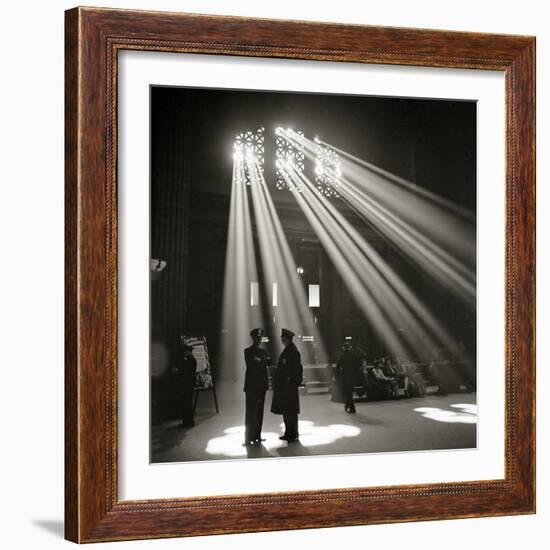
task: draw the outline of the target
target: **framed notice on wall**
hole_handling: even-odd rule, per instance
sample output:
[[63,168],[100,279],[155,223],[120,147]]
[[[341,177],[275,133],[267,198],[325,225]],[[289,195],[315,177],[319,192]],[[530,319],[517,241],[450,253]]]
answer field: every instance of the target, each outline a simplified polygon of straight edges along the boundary
[[[533,513],[535,505],[535,352],[534,37],[85,8],[66,12],[66,536],[77,543],[317,527]],[[208,388],[213,391],[217,415],[208,399],[191,400]]]

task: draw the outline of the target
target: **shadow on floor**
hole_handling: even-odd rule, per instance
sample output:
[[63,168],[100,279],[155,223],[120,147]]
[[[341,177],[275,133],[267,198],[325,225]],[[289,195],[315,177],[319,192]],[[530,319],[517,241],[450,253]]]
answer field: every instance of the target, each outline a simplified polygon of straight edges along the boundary
[[247,446],[246,449],[247,454],[247,458],[265,458],[274,457],[274,455],[267,450],[263,445],[255,447]]
[[161,430],[152,431],[151,446],[152,454],[168,451],[180,445],[185,438],[190,428],[182,428],[179,424],[180,423],[165,427]]
[[278,456],[283,457],[305,456],[309,456],[311,453],[307,449],[301,442],[297,441],[296,442],[290,443],[285,447],[281,447],[273,450]]
[[384,426],[392,424],[386,421],[379,418],[375,418],[365,415],[357,413],[358,414],[353,415],[353,420],[361,424],[375,426]]
[[216,415],[216,413],[205,413],[194,416],[195,425],[193,428],[189,427],[182,427],[179,421],[174,421],[173,423],[158,427],[153,428],[151,436],[151,445],[152,455],[159,453],[166,452],[180,445],[188,435],[192,429],[195,429],[208,420]]
[[64,538],[64,521],[62,520],[33,519],[31,520],[34,525],[49,533],[53,535],[57,538]]

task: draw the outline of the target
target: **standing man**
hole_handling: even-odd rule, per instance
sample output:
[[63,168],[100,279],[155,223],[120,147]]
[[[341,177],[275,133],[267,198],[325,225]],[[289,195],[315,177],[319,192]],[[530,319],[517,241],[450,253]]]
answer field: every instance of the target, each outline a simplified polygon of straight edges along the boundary
[[194,427],[194,415],[193,402],[195,383],[195,377],[197,362],[192,352],[194,348],[182,341],[183,352],[183,356],[180,364],[174,369],[174,373],[177,377],[177,382],[181,396],[181,402],[182,420],[181,427]]
[[355,414],[356,410],[353,399],[353,390],[356,383],[356,377],[361,365],[361,357],[353,348],[352,344],[347,339],[342,346],[342,354],[339,359],[337,365],[338,372],[342,385],[343,391],[345,398],[345,411],[351,414]]
[[273,398],[271,410],[274,414],[282,414],[285,426],[285,433],[279,438],[288,442],[293,442],[298,441],[299,436],[298,431],[298,415],[300,411],[299,404],[299,387],[302,383],[303,375],[303,369],[300,354],[293,342],[294,332],[283,328],[281,334],[281,341],[284,347],[282,352],[279,357],[273,387]]
[[246,395],[245,430],[245,445],[258,445],[262,442],[261,435],[264,409],[265,395],[268,386],[267,371],[267,367],[270,359],[266,350],[261,347],[262,338],[264,334],[263,329],[258,328],[251,330],[252,345],[244,350],[246,368],[244,390]]

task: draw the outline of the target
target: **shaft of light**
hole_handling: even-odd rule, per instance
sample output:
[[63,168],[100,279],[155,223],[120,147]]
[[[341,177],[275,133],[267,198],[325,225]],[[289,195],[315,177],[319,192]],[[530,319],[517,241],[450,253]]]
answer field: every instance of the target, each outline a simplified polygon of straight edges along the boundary
[[253,328],[249,305],[250,301],[249,292],[251,281],[258,281],[257,265],[254,251],[251,220],[245,181],[245,169],[242,160],[234,161],[231,193],[225,269],[222,320],[222,339],[220,356],[222,365],[221,374],[222,378],[237,380],[241,378],[244,370],[243,349],[249,345],[249,331]]
[[428,342],[433,346],[437,343],[444,344],[448,346],[452,344],[451,338],[434,316],[415,294],[381,256],[356,229],[326,197],[316,191],[312,183],[302,175],[302,179],[307,183],[312,194],[316,195],[317,200],[351,239],[355,247],[359,249],[363,256],[360,260],[361,269],[369,275],[365,279],[365,284],[375,284],[377,293],[395,310],[408,326],[409,330],[416,336],[417,340]]
[[300,183],[295,176],[285,170],[283,175],[290,189],[294,191],[294,195],[299,205],[333,263],[345,282],[347,287],[354,297],[359,307],[370,321],[373,328],[388,348],[397,354],[406,354],[409,350],[397,335],[396,327],[391,325],[387,316],[387,312],[382,309],[375,299],[372,291],[369,286],[365,285],[355,269],[355,259],[344,253],[342,246],[343,239],[335,239],[334,234],[342,235],[335,226],[327,231],[325,218],[316,212],[310,201],[305,199],[307,192],[299,193]]
[[[472,224],[455,213],[448,211],[448,201],[434,201],[438,197],[430,192],[420,193],[429,200],[416,196],[422,189],[371,164],[346,154],[350,158],[354,159],[355,165],[348,160],[344,169],[348,177],[339,177],[338,189],[341,199],[391,241],[436,282],[468,303],[471,308],[475,305],[476,287],[476,274],[472,266],[475,262],[475,239],[472,233]],[[315,160],[317,144],[303,136],[286,131],[282,136],[293,143],[302,145],[309,159]],[[344,154],[341,150],[318,139],[318,143]],[[414,222],[405,221],[413,215]],[[398,183],[400,187],[391,184]]]
[[359,165],[393,183],[407,190],[416,195],[420,195],[429,201],[451,212],[456,215],[468,220],[472,220],[474,216],[472,212],[464,208],[459,207],[450,201],[443,198],[432,192],[418,186],[411,182],[345,151],[323,141],[319,139],[319,143],[335,151],[345,158]]
[[[258,232],[260,255],[266,278],[270,281],[278,283],[279,293],[279,304],[274,312],[275,331],[283,327],[289,328],[299,335],[308,335],[314,337],[314,341],[318,347],[316,361],[324,362],[326,358],[325,349],[317,327],[313,321],[313,315],[308,305],[302,284],[297,275],[295,263],[290,248],[268,189],[263,175],[256,162],[249,164],[249,172],[251,176],[251,184],[250,189]],[[280,348],[278,338],[276,343]],[[306,363],[309,358],[305,357]]]
[[[335,261],[336,266],[352,291],[361,304],[369,304],[365,312],[381,330],[379,335],[387,341],[387,334],[396,331],[397,326],[405,326],[406,330],[404,335],[409,351],[419,352],[419,348],[434,348],[441,345],[452,346],[452,340],[435,318],[374,249],[331,203],[315,187],[307,177],[290,166],[288,171],[290,179],[296,188],[295,181],[300,180],[301,193],[295,193],[300,206],[309,203],[311,213],[315,213],[317,217],[316,228],[327,233],[323,238],[325,245],[331,237],[338,245],[345,261]],[[349,277],[352,271],[359,281],[352,282]],[[332,253],[333,262],[337,255]],[[391,348],[395,350],[395,341]],[[384,317],[382,324],[380,315]],[[363,287],[358,287],[357,282]]]
[[439,203],[427,198],[421,187],[410,184],[406,186],[399,185],[385,175],[371,170],[362,163],[357,162],[355,158],[343,157],[342,162],[342,171],[347,180],[353,182],[356,188],[381,206],[386,208],[410,227],[415,229],[468,267],[475,265],[475,216],[471,213],[466,217],[444,207]]
[[370,221],[380,233],[384,234],[437,282],[458,296],[469,302],[475,301],[476,290],[475,275],[472,271],[437,245],[366,195],[357,190],[352,183],[341,177],[342,184],[339,188],[340,195],[346,203],[365,219]]

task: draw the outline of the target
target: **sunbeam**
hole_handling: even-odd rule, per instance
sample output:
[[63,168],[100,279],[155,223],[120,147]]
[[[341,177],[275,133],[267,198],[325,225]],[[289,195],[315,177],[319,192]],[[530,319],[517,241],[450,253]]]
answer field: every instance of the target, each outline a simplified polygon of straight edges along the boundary
[[249,340],[248,334],[254,320],[251,315],[249,290],[251,281],[258,281],[258,272],[253,243],[252,227],[251,223],[244,168],[241,157],[237,151],[235,158],[233,173],[229,217],[222,317],[222,350],[221,357],[225,358],[227,362],[223,371],[223,377],[236,380],[240,377],[243,351]]
[[[314,185],[302,172],[297,170],[291,161],[280,163],[289,188],[294,190],[295,198],[332,259],[336,267],[360,306],[390,350],[394,352],[417,356],[419,351],[426,351],[441,345],[452,346],[452,339],[429,311],[373,248],[338,210]],[[398,338],[397,327],[405,327]]]
[[[315,323],[315,319],[308,305],[303,287],[296,272],[296,265],[263,175],[254,159],[250,159],[247,164],[247,169],[251,176],[251,184],[250,189],[255,218],[258,229],[258,235],[260,254],[265,275],[268,281],[277,285],[277,307],[272,320],[277,332],[284,326],[289,327],[301,338],[304,336],[313,337],[314,349],[304,357],[306,362],[325,362],[326,356],[323,343]],[[280,345],[277,339],[276,343],[279,350]]]
[[284,131],[280,134],[293,143],[299,143],[308,158],[316,160],[319,147],[340,153],[337,177],[333,175],[334,185],[341,199],[379,232],[386,237],[439,284],[461,298],[472,308],[475,304],[476,287],[475,260],[475,226],[472,221],[473,214],[463,209],[453,208],[453,204],[413,184],[317,138],[313,141],[292,131]]

